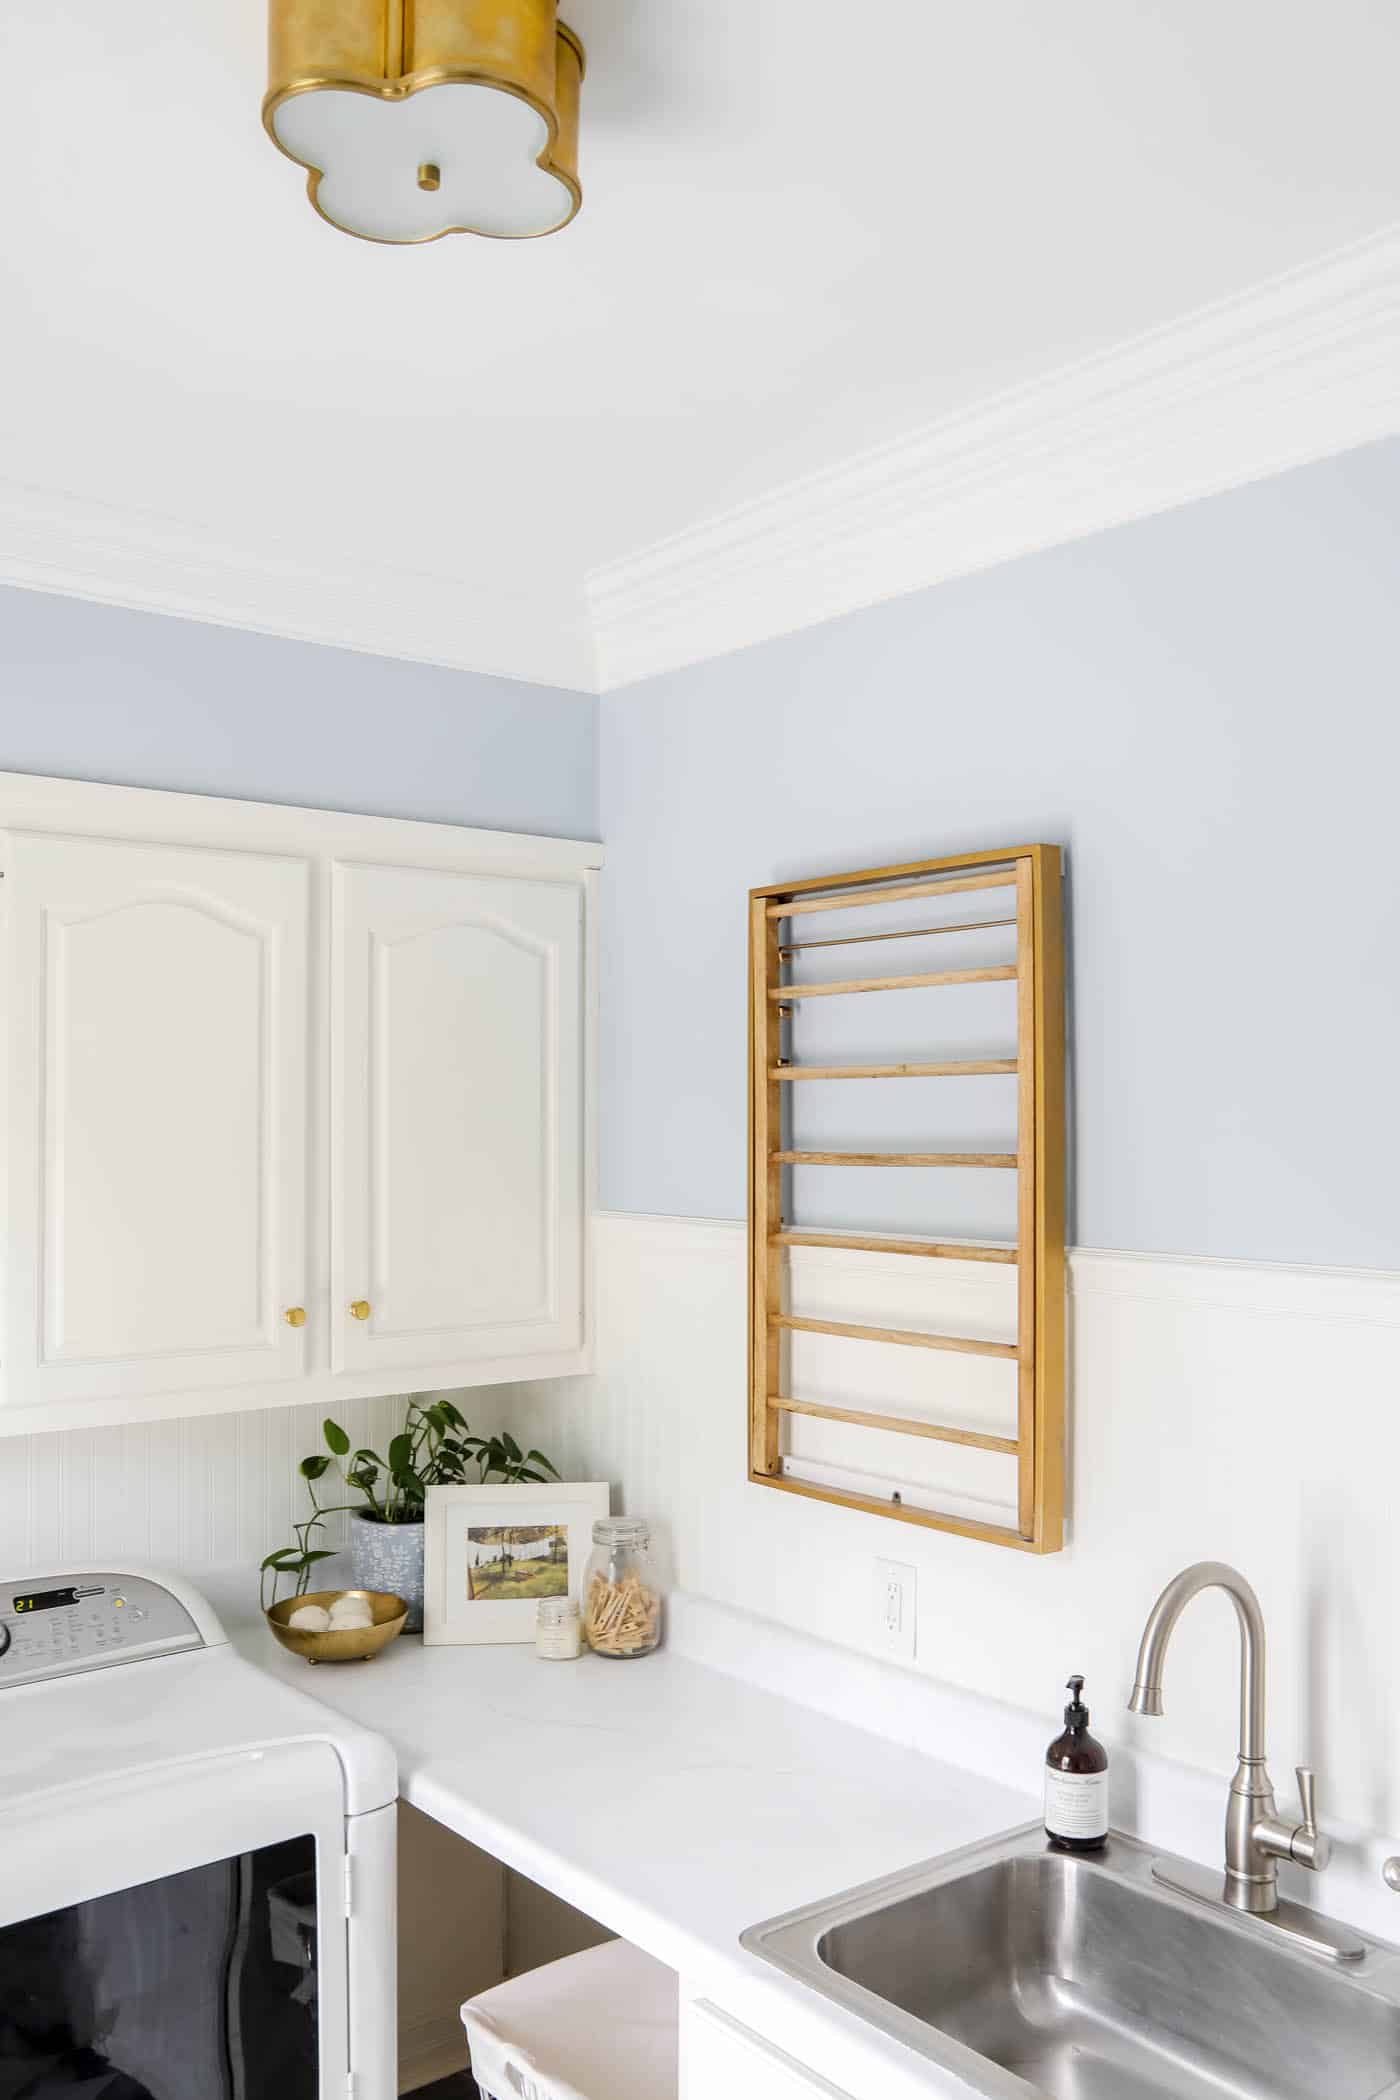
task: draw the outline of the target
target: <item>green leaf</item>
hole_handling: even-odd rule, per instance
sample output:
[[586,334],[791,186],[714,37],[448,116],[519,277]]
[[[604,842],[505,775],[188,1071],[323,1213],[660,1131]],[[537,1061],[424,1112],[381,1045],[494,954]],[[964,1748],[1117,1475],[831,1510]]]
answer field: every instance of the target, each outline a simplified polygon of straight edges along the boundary
[[351,1440],[344,1430],[330,1418],[326,1418],[323,1424],[323,1433],[327,1444],[331,1452],[338,1457],[343,1457],[349,1453],[351,1448]]
[[547,1457],[537,1450],[532,1449],[527,1455],[527,1463],[532,1463],[538,1465],[550,1476],[556,1479],[560,1478],[557,1469]]
[[455,1405],[449,1401],[443,1400],[438,1403],[442,1412],[452,1427],[464,1431],[468,1426],[465,1419]]
[[335,1557],[336,1549],[315,1549],[307,1552],[303,1557],[302,1565],[308,1565]]
[[500,1443],[513,1462],[520,1462],[523,1456],[518,1445],[507,1432],[501,1432]]
[[300,1565],[300,1557],[295,1548],[283,1547],[266,1556],[260,1564],[260,1570],[290,1571]]
[[319,1454],[306,1457],[301,1461],[299,1470],[303,1478],[313,1481],[321,1478],[329,1468],[331,1461],[327,1455]]
[[391,1439],[388,1448],[388,1463],[391,1473],[397,1478],[398,1474],[410,1464],[412,1456],[412,1439],[408,1434],[402,1433]]

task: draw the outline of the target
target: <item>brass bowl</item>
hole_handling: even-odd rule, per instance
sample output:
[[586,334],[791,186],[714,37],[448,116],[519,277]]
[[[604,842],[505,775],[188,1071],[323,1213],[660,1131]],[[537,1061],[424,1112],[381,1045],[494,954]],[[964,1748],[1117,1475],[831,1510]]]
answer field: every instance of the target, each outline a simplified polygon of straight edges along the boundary
[[[352,1589],[310,1593],[281,1600],[263,1614],[271,1631],[282,1647],[314,1664],[370,1660],[402,1632],[409,1610],[403,1599],[391,1593]],[[373,1622],[369,1627],[320,1631],[291,1628],[287,1622],[294,1611],[311,1604],[328,1608],[336,1599],[346,1596],[362,1598],[369,1604]]]

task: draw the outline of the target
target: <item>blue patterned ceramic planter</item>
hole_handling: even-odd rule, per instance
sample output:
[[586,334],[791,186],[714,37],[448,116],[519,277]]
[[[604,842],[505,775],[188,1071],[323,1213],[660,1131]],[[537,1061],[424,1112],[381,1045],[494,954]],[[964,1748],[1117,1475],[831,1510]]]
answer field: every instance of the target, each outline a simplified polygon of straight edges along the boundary
[[397,1594],[409,1606],[404,1632],[421,1632],[424,1585],[424,1523],[389,1524],[374,1522],[352,1513],[350,1523],[353,1586]]

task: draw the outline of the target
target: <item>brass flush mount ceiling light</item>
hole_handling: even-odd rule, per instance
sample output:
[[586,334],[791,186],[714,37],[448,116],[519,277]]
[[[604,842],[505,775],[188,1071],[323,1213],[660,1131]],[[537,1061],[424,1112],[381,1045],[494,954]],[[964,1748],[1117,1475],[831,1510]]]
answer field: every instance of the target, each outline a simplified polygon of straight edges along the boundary
[[270,0],[269,87],[263,106],[263,122],[277,146],[308,171],[308,196],[321,217],[350,234],[385,243],[418,243],[454,231],[503,238],[531,238],[558,230],[576,214],[582,198],[577,176],[578,111],[585,56],[579,40],[557,17],[557,0]]

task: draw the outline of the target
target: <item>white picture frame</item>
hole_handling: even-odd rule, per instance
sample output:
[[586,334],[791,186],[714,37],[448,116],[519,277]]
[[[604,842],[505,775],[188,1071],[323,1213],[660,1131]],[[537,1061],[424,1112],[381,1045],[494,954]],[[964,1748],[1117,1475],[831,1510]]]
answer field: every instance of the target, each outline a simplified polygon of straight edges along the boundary
[[[573,1483],[430,1486],[425,1502],[423,1644],[428,1645],[530,1642],[534,1639],[539,1598],[545,1595],[580,1595],[595,1519],[609,1515],[610,1490],[607,1482]],[[548,1561],[548,1569],[527,1564]]]

